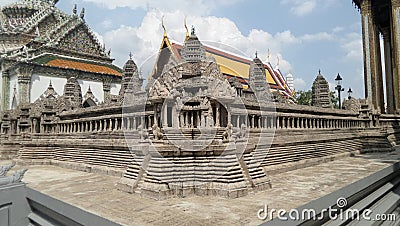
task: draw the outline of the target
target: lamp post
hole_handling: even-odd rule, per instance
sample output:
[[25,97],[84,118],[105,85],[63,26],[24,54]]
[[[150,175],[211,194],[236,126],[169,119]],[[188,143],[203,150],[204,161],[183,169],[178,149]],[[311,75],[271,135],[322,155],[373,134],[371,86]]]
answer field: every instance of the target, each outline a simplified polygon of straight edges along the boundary
[[335,80],[336,81],[336,85],[338,85],[334,88],[338,91],[339,103],[339,109],[342,109],[341,102],[341,92],[344,91],[344,88],[342,88],[342,79],[339,73],[338,74]]
[[348,96],[349,101],[352,97],[352,94],[353,92],[351,88],[349,88],[348,92],[347,90]]

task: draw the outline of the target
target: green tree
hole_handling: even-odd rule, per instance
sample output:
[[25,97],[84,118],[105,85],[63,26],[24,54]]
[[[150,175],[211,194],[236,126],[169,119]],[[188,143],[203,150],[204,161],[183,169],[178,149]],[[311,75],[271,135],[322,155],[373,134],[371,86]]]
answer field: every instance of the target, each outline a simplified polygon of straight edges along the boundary
[[331,91],[330,94],[332,104],[335,109],[338,109],[339,107],[339,99],[335,91]]
[[312,95],[311,89],[306,91],[300,90],[295,93],[295,97],[297,104],[302,105],[311,105]]

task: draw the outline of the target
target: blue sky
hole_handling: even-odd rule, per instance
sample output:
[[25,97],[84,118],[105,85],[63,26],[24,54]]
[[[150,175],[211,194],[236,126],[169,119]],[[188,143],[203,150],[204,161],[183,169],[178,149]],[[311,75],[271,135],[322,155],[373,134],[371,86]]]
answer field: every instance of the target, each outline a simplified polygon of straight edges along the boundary
[[[198,37],[202,40],[220,42],[233,47],[250,57],[254,57],[255,50],[263,61],[267,60],[268,48],[271,52],[271,64],[276,65],[278,55],[281,59],[280,69],[284,75],[290,72],[294,75],[297,90],[310,89],[319,69],[333,87],[335,77],[339,72],[342,76],[345,88],[351,87],[356,97],[363,97],[363,69],[360,14],[353,6],[351,0],[224,0],[217,1],[207,0],[195,0],[191,1],[183,0],[155,1],[135,0],[60,0],[57,4],[59,8],[68,13],[72,12],[73,4],[78,4],[78,11],[85,7],[85,19],[94,31],[98,34],[100,41],[105,43],[107,47],[112,49],[112,56],[116,59],[115,63],[120,66],[127,60],[131,51],[137,64],[142,64],[149,57],[156,53],[161,43],[162,37],[161,19],[164,15],[169,38],[182,42],[184,38],[183,20],[186,15],[188,26],[195,25]],[[13,0],[0,0],[2,5]]]

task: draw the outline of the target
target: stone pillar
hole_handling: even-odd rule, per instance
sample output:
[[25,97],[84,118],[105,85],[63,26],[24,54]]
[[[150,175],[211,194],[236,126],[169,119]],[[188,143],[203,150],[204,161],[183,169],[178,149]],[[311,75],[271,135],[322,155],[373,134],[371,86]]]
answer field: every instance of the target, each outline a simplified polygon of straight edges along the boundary
[[366,98],[370,100],[376,108],[380,108],[384,112],[383,89],[381,59],[380,46],[379,31],[377,26],[374,22],[371,6],[371,1],[362,1],[361,6],[362,23],[363,43],[364,65],[365,94]]
[[193,110],[190,114],[191,119],[191,123],[189,124],[191,124],[191,128],[194,128],[194,116],[195,112]]
[[280,127],[280,121],[279,123],[280,119],[280,116],[277,116],[276,119],[276,128],[279,129]]
[[35,117],[33,120],[32,129],[32,133],[36,133],[37,121],[37,120]]
[[134,116],[131,121],[132,121],[132,125],[131,130],[136,130],[137,128],[136,124],[137,126],[136,117],[137,116]]
[[168,126],[168,103],[164,103],[162,109],[162,126],[163,128],[167,128]]
[[154,104],[154,109],[153,107],[154,115],[154,125],[157,125],[158,127],[158,115],[157,111],[158,107],[157,109],[157,104]]
[[392,55],[391,57],[392,61],[392,70],[394,97],[394,112],[397,113],[400,109],[400,2],[397,0],[391,0],[392,7],[391,18],[391,25],[392,29],[391,33]]
[[228,109],[227,113],[228,111],[228,123],[227,121],[228,125],[228,126],[232,124],[232,116],[230,111]]
[[20,67],[16,69],[18,80],[18,104],[29,103],[30,103],[30,95],[31,79],[33,68],[26,65],[21,65]]
[[114,129],[115,131],[119,130],[119,122],[118,118],[113,119],[115,120],[115,128]]
[[104,99],[104,103],[110,103],[111,101],[111,91],[110,93],[111,87],[111,81],[107,79],[103,80],[103,87]]
[[148,117],[148,123],[147,128],[151,128],[152,123],[151,125],[152,121],[152,117],[150,115],[146,117]]
[[201,125],[200,126],[201,122],[201,111],[197,111],[196,117],[198,117],[196,119],[197,123],[197,127],[198,129]]
[[216,122],[215,126],[218,127],[220,127],[220,107],[221,109],[220,103],[217,102],[216,105]]
[[172,126],[173,128],[177,128],[178,126],[178,121],[179,121],[176,109],[176,104],[173,104],[172,107],[172,114],[171,112],[172,118]]
[[9,71],[4,69],[6,68],[3,65],[2,67],[2,80],[1,101],[2,101],[1,104],[0,110],[7,110],[10,108],[10,104],[9,102],[10,98],[9,93],[10,95],[10,88],[9,75]]
[[112,131],[113,130],[112,119],[107,120],[109,121],[109,124],[108,131]]

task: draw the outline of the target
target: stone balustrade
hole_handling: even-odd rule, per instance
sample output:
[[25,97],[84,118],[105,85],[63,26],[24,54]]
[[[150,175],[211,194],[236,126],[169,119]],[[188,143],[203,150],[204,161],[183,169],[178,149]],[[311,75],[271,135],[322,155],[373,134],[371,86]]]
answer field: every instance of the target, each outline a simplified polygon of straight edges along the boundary
[[[335,129],[358,129],[374,127],[385,127],[396,126],[396,123],[400,120],[400,116],[390,115],[376,115],[360,113],[350,111],[333,109],[324,109],[306,106],[290,105],[280,105],[278,104],[274,110],[249,110],[245,112],[233,109],[223,112],[218,111],[213,113],[214,117],[210,125],[207,118],[207,125],[219,128],[225,128],[229,123],[235,128],[239,128],[245,125],[249,130],[265,129],[288,130],[312,130]],[[73,134],[107,132],[130,131],[135,131],[141,129],[151,129],[155,123],[160,128],[188,128],[181,122],[186,122],[190,120],[177,118],[178,122],[166,123],[164,119],[168,118],[166,113],[166,109],[155,113],[154,109],[149,111],[128,113],[121,114],[121,106],[111,106],[107,108],[97,109],[79,109],[79,111],[64,112],[57,116],[37,118],[28,118],[30,122],[24,124],[31,127],[24,129],[24,133],[41,134]],[[16,117],[12,119],[3,118],[1,122],[1,131],[3,135],[18,135],[23,132],[18,129],[21,118]],[[203,126],[200,120],[195,120],[191,120],[197,122],[198,126]],[[198,115],[190,115],[193,118]],[[214,111],[219,109],[217,106]],[[108,115],[104,113],[108,111]]]

